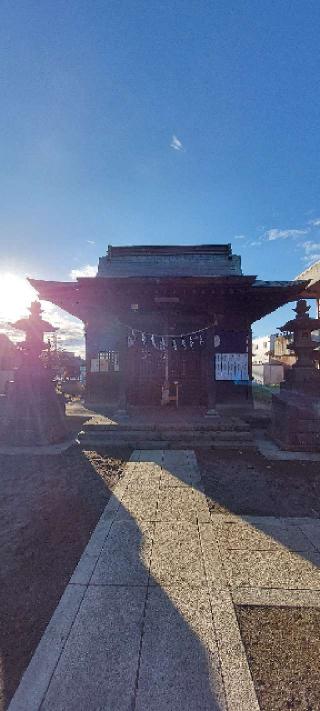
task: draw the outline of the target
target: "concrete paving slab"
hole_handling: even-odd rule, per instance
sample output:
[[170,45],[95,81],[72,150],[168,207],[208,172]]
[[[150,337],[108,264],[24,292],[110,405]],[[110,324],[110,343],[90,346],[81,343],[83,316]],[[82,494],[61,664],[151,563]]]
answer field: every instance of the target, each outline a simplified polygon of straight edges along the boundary
[[208,584],[216,589],[226,589],[228,584],[223,565],[218,544],[218,539],[214,528],[211,523],[199,523],[199,529],[202,553]]
[[299,525],[303,532],[308,538],[313,545],[314,545],[316,549],[320,551],[320,520],[316,520],[312,521],[310,520]]
[[110,531],[113,520],[113,515],[109,514],[108,520],[106,516],[101,517],[83,553],[76,567],[70,580],[71,585],[72,584],[88,585],[96,564],[104,545],[106,539]]
[[146,596],[146,587],[106,587],[92,587],[88,589],[60,660],[54,674],[44,701],[41,707],[42,711],[56,711],[64,709],[71,711],[88,711],[88,709],[131,709],[133,704],[143,622],[143,614]]
[[204,495],[197,496],[195,491],[190,488],[164,488],[160,490],[157,514],[157,520],[167,521],[176,520],[183,520],[196,521],[201,517],[202,520],[210,520],[210,513]]
[[296,551],[311,551],[315,549],[309,538],[297,527],[283,522],[269,523],[263,521],[259,523],[259,528],[248,523],[237,523],[231,522],[219,524],[213,524],[221,547],[230,550],[273,550],[282,549]]
[[190,489],[193,493],[194,505],[196,509],[197,513],[197,517],[199,522],[211,522],[211,518],[206,496],[201,486],[197,487]]
[[186,450],[169,450],[164,452],[164,455],[162,469],[161,484],[164,486],[169,485],[177,486],[186,484],[199,482],[201,479],[200,471],[196,461],[190,455],[190,451]]
[[261,606],[297,607],[320,608],[320,591],[300,590],[292,590],[256,588],[242,588],[231,591],[233,601],[235,605],[255,606]]
[[171,471],[163,468],[161,474],[161,487],[188,487],[192,485],[195,481],[193,477],[192,478],[193,473],[191,469],[186,468],[181,472],[176,472],[176,470]]
[[138,462],[140,461],[141,451],[140,449],[135,449],[131,455],[130,460],[132,462]]
[[320,462],[320,452],[287,451],[281,450],[279,446],[271,440],[262,437],[259,435],[255,437],[255,444],[262,455],[266,458],[272,461],[316,461]]
[[153,528],[154,524],[140,522],[139,525],[134,521],[121,520],[113,523],[110,533],[103,548],[92,577],[91,583],[97,585],[147,585],[149,573],[152,546]]
[[213,588],[209,588],[210,599],[214,625],[217,638],[222,672],[229,711],[260,711],[260,709],[254,687],[240,633],[231,597],[228,591],[217,591]]
[[70,579],[69,583],[72,584],[83,585],[87,586],[89,583],[98,560],[98,556],[93,556],[87,555],[86,551],[84,551],[79,562],[76,567]]
[[9,706],[10,711],[38,711],[49,685],[52,676],[64,647],[68,635],[78,612],[86,590],[85,586],[73,585],[68,585],[52,618],[22,678],[19,686]]
[[226,571],[230,586],[234,588],[245,587],[253,588],[257,587],[320,590],[320,555],[317,551],[308,553],[308,559],[302,555],[286,551],[231,551],[224,558],[224,567]]
[[215,638],[208,592],[204,589],[195,589],[186,584],[172,587],[155,587],[149,589],[146,611],[136,703],[135,711],[227,711],[219,660]]
[[100,518],[96,527],[93,532],[87,545],[85,550],[86,554],[95,557],[100,555],[102,549],[106,539],[109,534],[112,523],[114,516],[113,514],[103,514]]
[[160,481],[155,481],[153,477],[147,478],[141,478],[137,477],[137,479],[130,482],[127,488],[131,491],[141,492],[142,489],[147,488],[148,490],[153,489],[158,493]]
[[145,486],[148,488],[151,486],[159,486],[161,473],[161,466],[155,464],[145,463],[141,463],[134,471],[132,475],[129,483],[129,487],[139,486],[140,487]]
[[162,478],[160,482],[160,488],[180,488],[178,489],[185,488],[189,488],[192,484],[192,483],[191,479],[185,481],[181,479],[178,479],[176,476],[168,474],[168,476]]
[[197,525],[192,523],[183,521],[179,522],[174,522],[170,523],[164,522],[155,524],[154,539],[152,554],[150,584],[164,583],[168,584],[187,583],[190,585],[200,587],[206,584],[205,573],[202,561],[199,534]]
[[193,450],[189,450],[185,449],[186,450],[163,450],[163,464],[164,468],[169,468],[174,464],[179,466],[191,462],[193,463]]
[[145,449],[141,450],[138,451],[140,451],[139,460],[141,462],[148,462],[157,464],[162,465],[164,453],[164,450],[160,449],[157,450],[153,449],[149,450]]
[[122,506],[117,510],[116,519],[132,519],[138,521],[155,521],[158,501],[159,492],[157,487],[141,488],[142,489],[133,487],[129,489],[127,488],[122,498]]
[[128,476],[128,474],[130,474],[136,471],[139,471],[140,467],[140,463],[131,457],[130,458],[130,459],[126,464],[123,476]]

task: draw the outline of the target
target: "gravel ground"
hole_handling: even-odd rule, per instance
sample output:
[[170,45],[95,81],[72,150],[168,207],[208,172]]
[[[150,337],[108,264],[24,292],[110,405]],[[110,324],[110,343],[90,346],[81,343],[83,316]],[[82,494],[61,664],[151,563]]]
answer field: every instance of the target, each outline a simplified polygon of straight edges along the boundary
[[6,708],[57,604],[91,534],[110,496],[110,491],[117,481],[130,454],[129,450],[83,452],[79,449],[72,449],[61,455],[55,456],[0,456],[1,497],[0,506],[0,539],[1,551],[0,596],[1,608],[0,631],[1,662],[0,669],[0,711]]
[[319,711],[320,705],[319,646],[320,632],[320,610],[306,608],[252,607],[241,606],[236,609],[241,633],[260,706],[261,711]]
[[226,513],[231,512],[241,515],[248,515],[286,517],[320,517],[320,467],[319,462],[287,462],[283,461],[271,462],[258,453],[248,451],[204,450],[197,450],[198,461],[202,471],[203,481],[211,513]]

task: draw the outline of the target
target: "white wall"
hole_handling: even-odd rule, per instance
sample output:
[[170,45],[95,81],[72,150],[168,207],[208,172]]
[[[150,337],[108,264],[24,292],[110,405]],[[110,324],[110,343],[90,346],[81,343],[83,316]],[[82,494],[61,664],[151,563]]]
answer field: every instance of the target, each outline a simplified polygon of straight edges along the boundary
[[272,334],[268,336],[264,336],[257,338],[253,338],[252,343],[252,362],[257,364],[262,363],[269,363],[269,353],[274,351],[274,342],[277,334]]
[[284,368],[282,365],[265,363],[263,364],[253,364],[252,368],[252,372],[253,380],[257,383],[263,385],[279,385],[284,379]]

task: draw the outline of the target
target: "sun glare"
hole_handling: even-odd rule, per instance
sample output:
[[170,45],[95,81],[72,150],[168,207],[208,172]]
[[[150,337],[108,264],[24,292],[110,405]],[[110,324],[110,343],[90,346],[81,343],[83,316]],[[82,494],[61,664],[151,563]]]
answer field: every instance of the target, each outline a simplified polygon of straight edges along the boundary
[[11,273],[7,273],[3,274],[0,274],[0,321],[12,322],[22,317],[27,315],[29,306],[32,300],[36,299],[36,294],[34,290],[30,285],[26,279]]

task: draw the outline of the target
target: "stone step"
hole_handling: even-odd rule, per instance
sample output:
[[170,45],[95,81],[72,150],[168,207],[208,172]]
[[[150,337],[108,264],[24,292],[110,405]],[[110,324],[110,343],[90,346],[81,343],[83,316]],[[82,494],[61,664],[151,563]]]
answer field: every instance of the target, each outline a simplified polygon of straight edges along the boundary
[[156,440],[181,441],[179,440],[189,441],[196,441],[204,439],[209,441],[213,440],[222,441],[231,439],[235,441],[251,440],[252,436],[250,431],[237,432],[223,431],[215,431],[202,433],[198,432],[189,433],[184,431],[176,432],[165,432],[161,431],[155,432],[146,432],[133,430],[112,432],[106,431],[93,432],[85,430],[79,434],[79,439],[87,438],[91,438],[97,441],[110,441],[134,439],[146,441],[158,439]]
[[84,425],[84,430],[88,432],[118,432],[119,430],[129,432],[133,431],[147,433],[147,432],[154,433],[161,432],[171,434],[169,433],[175,432],[178,434],[183,431],[189,434],[196,432],[209,432],[213,431],[218,432],[237,432],[250,431],[250,427],[248,423],[242,421],[234,426],[229,424],[225,425],[210,421],[208,424],[194,425],[187,425],[183,424],[177,425],[141,425],[135,424],[133,425],[124,423],[111,425],[101,424],[94,424],[88,423]]
[[170,433],[171,436],[167,436],[162,432],[155,433],[145,432],[139,432],[133,431],[103,432],[88,432],[84,431],[79,434],[79,439],[82,446],[129,446],[138,449],[155,449],[170,448],[187,449],[200,447],[238,449],[243,447],[247,448],[251,448],[255,446],[250,432],[244,432],[240,433],[228,432],[194,433],[192,434],[184,432],[176,433]]
[[233,439],[221,441],[210,441],[202,440],[192,443],[188,440],[182,440],[178,442],[161,440],[148,440],[148,442],[141,440],[132,440],[130,439],[119,441],[108,442],[91,438],[85,438],[80,441],[81,447],[118,447],[125,446],[134,449],[145,449],[147,443],[147,448],[151,450],[166,449],[184,449],[192,447],[192,448],[223,449],[233,450],[246,449],[255,449],[256,447],[255,443],[251,440],[241,441],[234,441]]

